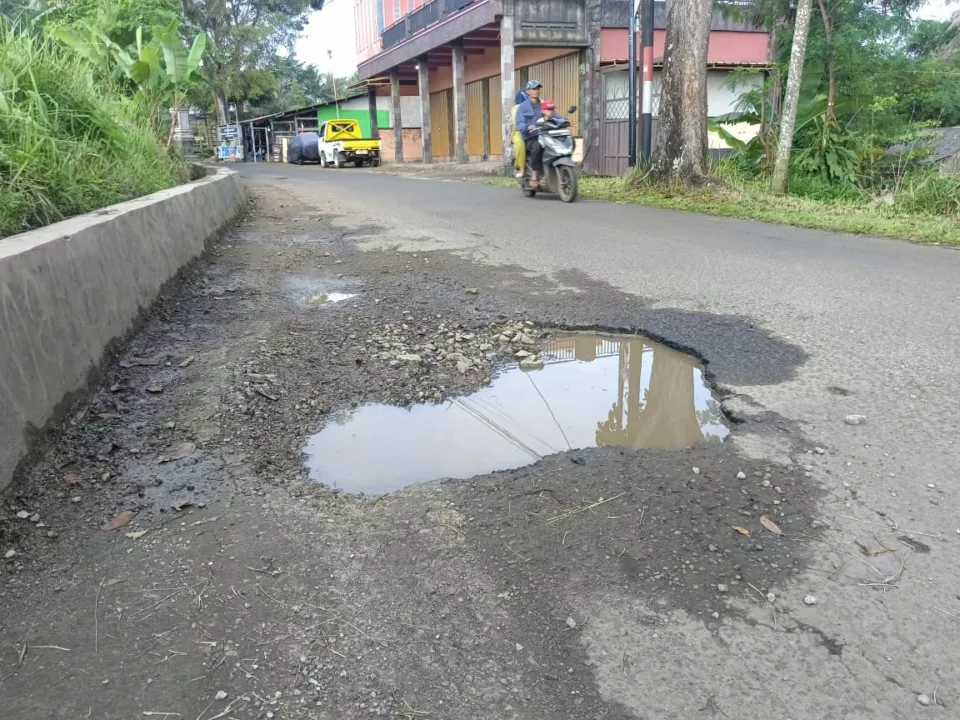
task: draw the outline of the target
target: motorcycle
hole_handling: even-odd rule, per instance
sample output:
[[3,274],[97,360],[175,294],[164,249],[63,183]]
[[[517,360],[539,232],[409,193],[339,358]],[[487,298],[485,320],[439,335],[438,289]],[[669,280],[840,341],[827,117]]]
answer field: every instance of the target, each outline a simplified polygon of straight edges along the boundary
[[[578,177],[572,156],[576,146],[568,120],[554,117],[550,119],[540,118],[537,122],[540,129],[538,140],[543,149],[542,159],[543,171],[546,181],[546,187],[534,185],[530,183],[531,167],[526,164],[524,176],[518,180],[526,197],[534,197],[538,191],[557,194],[563,202],[569,203],[576,200],[578,192]],[[576,112],[576,106],[571,106],[568,111],[569,115]]]

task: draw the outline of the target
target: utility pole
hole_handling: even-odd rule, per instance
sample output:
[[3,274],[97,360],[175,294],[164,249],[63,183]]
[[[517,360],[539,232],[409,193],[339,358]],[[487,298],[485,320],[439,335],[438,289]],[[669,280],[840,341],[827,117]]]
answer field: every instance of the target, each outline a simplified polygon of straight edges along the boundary
[[653,42],[654,36],[654,0],[636,0],[640,6],[640,20],[643,78],[641,130],[641,143],[640,154],[645,165],[650,162],[652,147],[653,60],[654,56]]
[[628,167],[635,167],[637,156],[637,74],[636,31],[637,11],[639,0],[632,0],[628,15],[628,56],[629,60],[628,73]]

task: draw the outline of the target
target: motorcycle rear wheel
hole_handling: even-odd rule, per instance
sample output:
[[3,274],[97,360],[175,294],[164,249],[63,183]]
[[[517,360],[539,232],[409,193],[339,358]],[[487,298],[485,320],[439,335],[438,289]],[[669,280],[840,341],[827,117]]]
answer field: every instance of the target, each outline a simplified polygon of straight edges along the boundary
[[574,168],[569,166],[561,166],[556,168],[557,172],[558,194],[560,198],[563,202],[570,203],[576,200],[578,192],[578,179]]

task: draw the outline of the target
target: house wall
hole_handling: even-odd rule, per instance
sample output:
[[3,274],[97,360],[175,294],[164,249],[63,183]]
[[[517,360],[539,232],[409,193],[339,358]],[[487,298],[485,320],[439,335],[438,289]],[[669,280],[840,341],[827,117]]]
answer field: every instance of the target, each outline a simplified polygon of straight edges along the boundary
[[[742,65],[763,64],[768,63],[768,37],[767,33],[713,30],[710,34],[708,50],[708,64]],[[602,28],[600,38],[601,62],[615,61],[626,62],[629,56],[628,51],[629,32],[624,28]],[[654,30],[654,59],[662,59],[665,45],[665,30]],[[641,59],[641,49],[638,42],[637,59]]]
[[354,0],[355,32],[355,39],[358,64],[378,54],[381,50],[381,44],[380,33],[383,26],[382,17],[378,11],[378,7],[390,0]]
[[[763,75],[759,72],[743,77],[734,89],[729,86],[732,70],[709,70],[707,76],[707,88],[708,116],[713,117],[730,113],[735,111],[740,95],[752,88],[759,87],[763,82]],[[628,69],[605,72],[605,94],[606,114],[607,120],[623,120],[627,119]],[[725,125],[727,131],[742,140],[748,140],[756,134],[757,127],[749,124]],[[659,113],[660,86],[662,79],[662,70],[654,70],[653,114],[656,118]],[[708,139],[711,149],[724,149],[729,147],[716,133],[710,133]]]
[[[465,81],[468,83],[488,77],[499,76],[500,72],[500,47],[485,48],[484,54],[469,55],[465,56]],[[515,68],[520,68],[545,62],[571,53],[571,48],[537,47],[520,47],[515,49]],[[453,87],[452,67],[443,67],[430,72],[430,90],[433,92]]]
[[[404,162],[414,162],[422,160],[422,137],[420,128],[403,128],[403,138]],[[387,162],[394,162],[394,140],[392,131],[387,133],[381,133],[381,158]]]

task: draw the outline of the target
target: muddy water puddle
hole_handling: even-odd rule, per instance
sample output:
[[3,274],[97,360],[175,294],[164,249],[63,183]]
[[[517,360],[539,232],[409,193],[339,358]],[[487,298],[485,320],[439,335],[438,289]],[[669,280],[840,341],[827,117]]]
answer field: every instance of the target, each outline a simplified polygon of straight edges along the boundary
[[420,404],[409,407],[368,405],[340,413],[306,443],[307,464],[314,481],[350,492],[384,493],[415,483],[443,479],[463,479],[531,464],[550,454],[598,446],[676,450],[707,442],[721,442],[728,432],[717,401],[704,381],[702,367],[696,359],[641,337],[588,333],[560,334],[542,346],[543,370],[527,371],[514,368],[501,373],[488,387],[442,404]]

